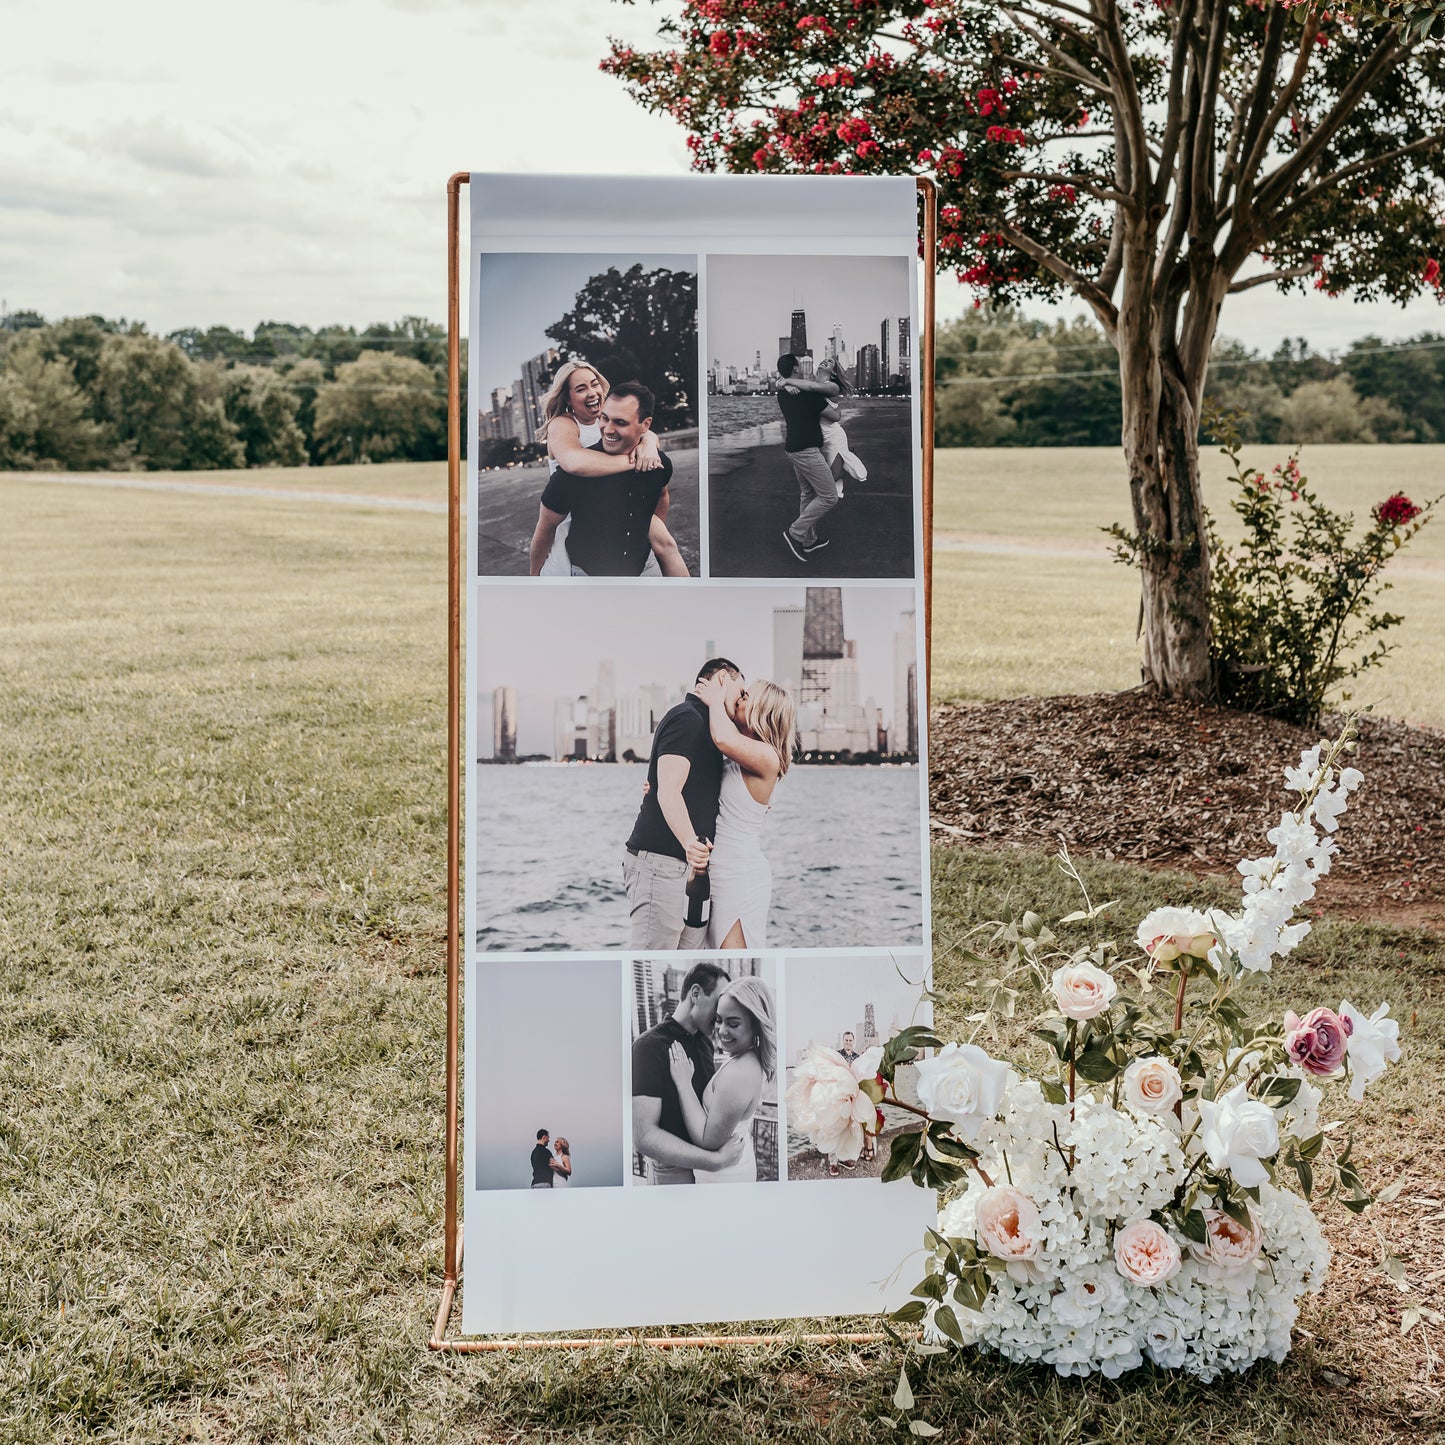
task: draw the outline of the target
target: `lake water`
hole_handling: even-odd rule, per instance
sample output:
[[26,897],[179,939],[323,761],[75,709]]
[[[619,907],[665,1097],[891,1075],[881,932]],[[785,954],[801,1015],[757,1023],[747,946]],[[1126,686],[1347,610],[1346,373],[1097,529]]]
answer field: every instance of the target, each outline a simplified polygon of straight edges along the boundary
[[[635,819],[647,770],[638,765],[490,766],[477,768],[480,841],[475,846],[479,947],[489,950],[625,950],[629,947],[627,905],[622,883],[623,846]],[[782,780],[763,831],[763,848],[774,874],[767,947],[906,947],[922,943],[922,849],[919,806],[920,772],[915,768],[797,766]]]

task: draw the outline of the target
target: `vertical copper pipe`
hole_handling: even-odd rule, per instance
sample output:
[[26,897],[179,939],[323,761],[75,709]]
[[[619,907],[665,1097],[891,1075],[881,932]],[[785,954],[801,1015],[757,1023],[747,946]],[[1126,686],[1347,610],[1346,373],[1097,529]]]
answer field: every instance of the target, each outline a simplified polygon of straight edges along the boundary
[[923,202],[923,238],[922,257],[924,268],[919,365],[919,383],[922,387],[921,400],[924,581],[925,599],[925,680],[923,689],[925,706],[931,701],[931,667],[933,575],[935,364],[935,292],[937,236],[937,187],[931,179],[919,178],[916,185]]
[[444,1234],[444,1301],[448,1309],[458,1276],[459,1094],[458,1034],[460,1018],[461,698],[462,527],[461,480],[460,314],[459,198],[461,185],[469,181],[469,173],[458,172],[447,183],[448,311],[448,681],[447,714],[446,1082],[446,1161]]

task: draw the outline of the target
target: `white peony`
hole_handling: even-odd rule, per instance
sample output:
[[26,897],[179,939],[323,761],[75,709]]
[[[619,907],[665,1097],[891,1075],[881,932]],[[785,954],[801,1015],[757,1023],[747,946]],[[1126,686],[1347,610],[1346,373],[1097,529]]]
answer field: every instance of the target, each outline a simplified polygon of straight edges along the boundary
[[958,1132],[971,1141],[975,1139],[983,1122],[999,1114],[1011,1073],[1008,1065],[993,1059],[982,1049],[974,1045],[949,1042],[933,1056],[916,1062],[918,1100],[933,1118],[951,1121]]
[[1117,993],[1117,983],[1109,974],[1090,962],[1064,965],[1053,973],[1051,983],[1052,990],[1061,1012],[1068,1018],[1078,1021],[1088,1020],[1106,1012]]
[[877,1114],[876,1104],[860,1087],[860,1079],[876,1073],[882,1049],[870,1049],[851,1065],[835,1050],[815,1045],[806,1050],[785,1096],[790,1127],[807,1136],[814,1149],[844,1161],[856,1160],[861,1153],[865,1132],[872,1130]]
[[1385,1073],[1388,1063],[1396,1061],[1402,1056],[1398,1040],[1398,1021],[1388,1018],[1389,1004],[1382,1004],[1373,1015],[1366,1016],[1347,1001],[1343,1001],[1338,1014],[1349,1030],[1347,1054],[1351,1079],[1349,1098],[1358,1101],[1363,1100],[1366,1085]]
[[1247,1085],[1241,1083],[1215,1101],[1201,1099],[1198,1106],[1201,1118],[1200,1143],[1214,1168],[1230,1172],[1239,1185],[1248,1188],[1267,1182],[1270,1176],[1261,1161],[1275,1155],[1279,1148],[1278,1124],[1274,1111],[1265,1103],[1247,1098]]

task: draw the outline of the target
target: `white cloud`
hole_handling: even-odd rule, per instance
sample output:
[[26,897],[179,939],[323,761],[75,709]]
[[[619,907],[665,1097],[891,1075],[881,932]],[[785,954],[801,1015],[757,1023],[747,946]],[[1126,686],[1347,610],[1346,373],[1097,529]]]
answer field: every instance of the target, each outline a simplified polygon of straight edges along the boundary
[[[646,113],[599,66],[611,34],[645,46],[665,8],[590,0],[257,0],[240,10],[196,6],[181,0],[137,0],[123,6],[76,0],[70,5],[3,4],[5,44],[0,63],[0,267],[5,302],[52,315],[124,312],[163,332],[188,324],[251,326],[262,317],[361,324],[411,313],[443,315],[445,179],[457,169],[678,174],[688,169],[682,131],[669,120]],[[1278,299],[1253,293],[1226,307],[1223,330],[1261,346],[1293,333],[1331,346],[1372,329],[1392,336],[1437,323],[1433,302],[1401,312],[1316,298]],[[960,313],[969,299],[940,278],[941,315]]]

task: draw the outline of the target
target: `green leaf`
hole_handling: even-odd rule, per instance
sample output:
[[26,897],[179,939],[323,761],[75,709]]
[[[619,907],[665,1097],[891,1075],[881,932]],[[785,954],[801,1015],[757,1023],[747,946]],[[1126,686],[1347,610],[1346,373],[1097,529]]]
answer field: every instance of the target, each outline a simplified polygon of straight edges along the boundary
[[881,1175],[882,1182],[892,1182],[908,1176],[916,1164],[921,1147],[922,1135],[917,1131],[909,1131],[896,1136],[892,1143],[889,1156]]
[[1048,1102],[1055,1105],[1062,1105],[1067,1103],[1067,1092],[1061,1084],[1051,1081],[1042,1081],[1041,1086],[1041,1091]]
[[909,1421],[909,1430],[915,1437],[926,1438],[937,1436],[941,1433],[940,1429],[925,1421],[919,1420]]
[[913,1408],[915,1401],[913,1393],[907,1379],[906,1367],[900,1365],[898,1383],[892,1398],[893,1405],[900,1411],[907,1411]]
[[1301,1155],[1290,1159],[1300,1181],[1301,1190],[1306,1200],[1310,1200],[1312,1196],[1314,1181],[1313,1167],[1307,1159]]
[[923,1320],[927,1312],[927,1304],[921,1299],[911,1299],[891,1314],[890,1318],[902,1324],[917,1324]]
[[1264,1081],[1257,1096],[1274,1108],[1281,1108],[1294,1101],[1300,1090],[1303,1081],[1285,1076],[1272,1076]]
[[949,1305],[940,1305],[934,1313],[934,1323],[941,1333],[961,1347],[964,1343],[961,1328],[954,1312]]
[[1109,1082],[1121,1072],[1120,1066],[1104,1048],[1092,1044],[1078,1056],[1075,1066],[1078,1075],[1089,1082],[1101,1084]]
[[1206,1218],[1202,1210],[1192,1209],[1175,1216],[1177,1225],[1183,1235],[1188,1239],[1201,1245],[1207,1245],[1209,1238]]
[[1382,1260],[1382,1266],[1385,1272],[1389,1277],[1402,1292],[1408,1292],[1410,1288],[1406,1275],[1404,1263],[1397,1257],[1387,1253]]
[[933,1273],[926,1276],[910,1293],[921,1300],[929,1300],[938,1301],[942,1299],[946,1290],[946,1279],[942,1273]]

